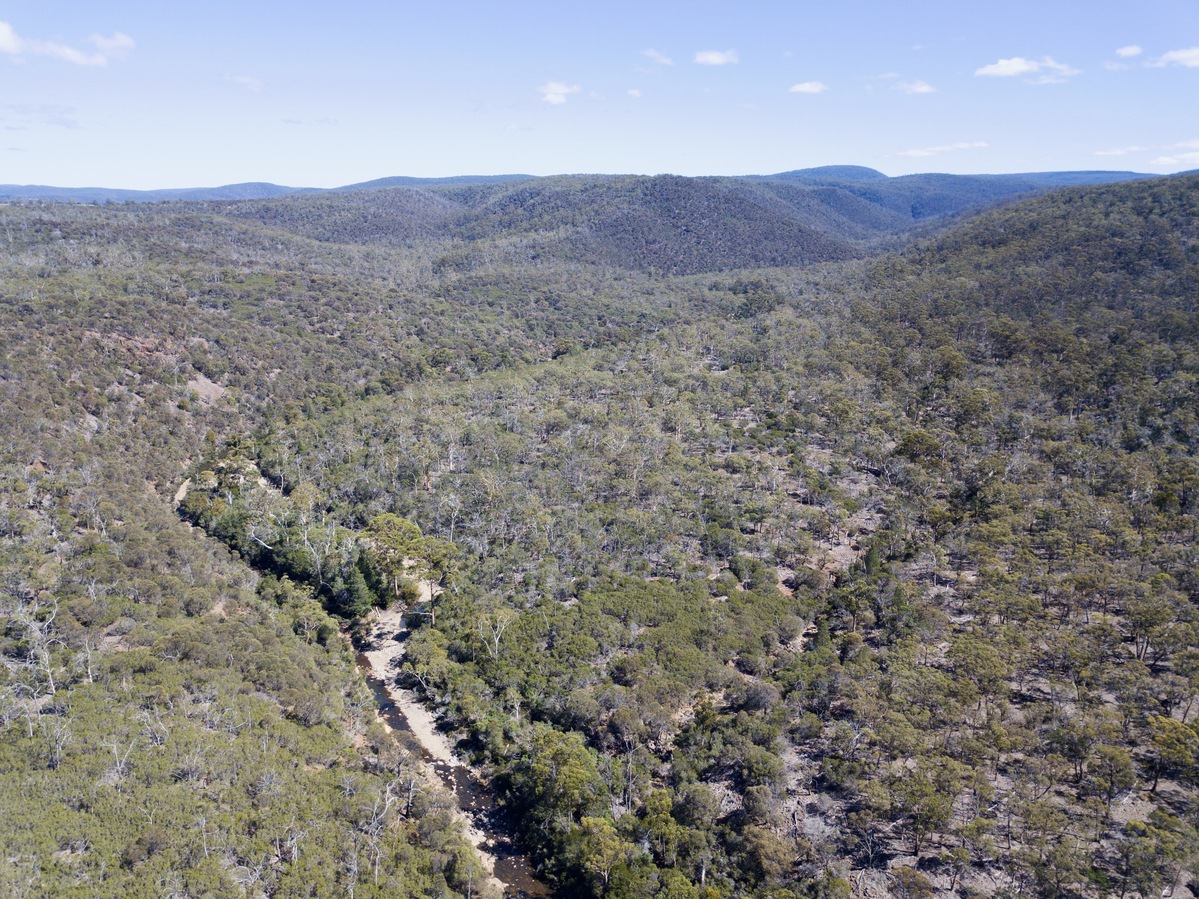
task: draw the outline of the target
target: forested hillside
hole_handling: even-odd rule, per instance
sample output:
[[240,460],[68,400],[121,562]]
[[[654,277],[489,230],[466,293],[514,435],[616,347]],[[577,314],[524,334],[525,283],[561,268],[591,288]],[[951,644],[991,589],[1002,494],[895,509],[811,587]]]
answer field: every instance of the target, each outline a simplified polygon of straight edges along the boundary
[[[838,189],[712,179],[548,179],[219,203],[108,207],[18,205],[1,208],[3,641],[0,881],[11,895],[473,895],[485,874],[435,788],[413,790],[415,762],[379,724],[347,643],[379,606],[408,612],[400,680],[433,710],[510,814],[523,844],[561,895],[711,897],[1187,895],[1199,851],[1199,460],[1199,176],[1062,190],[971,218],[896,255],[876,256],[879,237],[909,232],[918,213],[863,198],[878,181],[837,172]],[[411,580],[419,569],[437,583],[423,598]]]
[[[755,177],[719,178],[575,176],[462,180],[381,179],[332,196],[298,196],[287,200],[220,205],[221,212],[330,242],[411,246],[415,241],[436,237],[462,245],[462,259],[492,261],[498,252],[520,265],[543,257],[677,275],[772,266],[802,265],[877,253],[880,243],[940,223],[957,214],[1065,184],[1100,182],[1116,173],[1047,173],[1037,176],[975,176],[919,175],[889,178],[874,170],[855,167],[831,167]],[[376,184],[390,190],[362,190]]]

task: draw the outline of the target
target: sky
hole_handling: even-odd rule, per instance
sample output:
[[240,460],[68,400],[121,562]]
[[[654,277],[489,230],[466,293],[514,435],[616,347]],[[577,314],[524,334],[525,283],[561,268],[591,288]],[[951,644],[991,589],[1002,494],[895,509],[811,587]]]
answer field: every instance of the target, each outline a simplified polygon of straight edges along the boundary
[[149,189],[266,181],[293,186],[329,187],[394,175],[619,173],[701,175],[765,174],[823,165],[865,165],[893,176],[918,172],[989,173],[1098,169],[1169,173],[1199,168],[1199,0],[907,0],[687,2],[409,2],[226,0],[178,3],[94,0],[0,0],[0,183]]

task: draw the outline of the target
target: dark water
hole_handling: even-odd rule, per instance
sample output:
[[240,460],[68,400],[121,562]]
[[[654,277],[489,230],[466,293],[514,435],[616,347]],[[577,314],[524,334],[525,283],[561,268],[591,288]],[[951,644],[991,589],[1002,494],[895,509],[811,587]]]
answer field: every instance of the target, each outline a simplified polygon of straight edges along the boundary
[[363,653],[359,653],[357,658],[384,719],[393,730],[403,746],[423,759],[435,772],[445,787],[453,793],[459,805],[474,825],[487,838],[483,848],[495,858],[495,876],[507,885],[505,896],[514,899],[551,899],[555,895],[548,885],[538,879],[528,857],[521,853],[514,844],[512,823],[503,809],[497,806],[491,793],[475,780],[468,769],[462,766],[451,766],[433,759],[415,736],[403,712],[387,694],[385,684],[372,674],[370,664]]

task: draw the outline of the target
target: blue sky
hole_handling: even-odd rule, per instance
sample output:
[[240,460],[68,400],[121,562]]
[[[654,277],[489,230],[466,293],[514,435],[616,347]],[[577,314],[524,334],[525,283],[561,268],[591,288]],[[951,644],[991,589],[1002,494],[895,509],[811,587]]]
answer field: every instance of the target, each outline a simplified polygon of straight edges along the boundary
[[149,188],[211,185],[256,180],[320,188],[391,175],[608,173],[747,174],[831,164],[864,164],[893,175],[924,171],[967,173],[1109,168],[1164,173],[1199,168],[1199,0],[1055,0],[866,2],[611,2],[587,5],[541,2],[343,3],[206,0],[202,3],[0,0],[0,183]]

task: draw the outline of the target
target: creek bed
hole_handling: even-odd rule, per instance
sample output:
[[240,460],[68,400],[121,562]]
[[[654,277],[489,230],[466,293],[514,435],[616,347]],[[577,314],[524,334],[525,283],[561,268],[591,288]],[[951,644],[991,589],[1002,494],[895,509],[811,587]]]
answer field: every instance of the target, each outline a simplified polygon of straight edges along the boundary
[[[407,633],[398,619],[384,613],[374,624],[368,644],[356,657],[378,706],[380,715],[404,747],[421,758],[455,799],[459,809],[474,832],[476,847],[494,861],[494,878],[502,884],[505,896],[514,899],[552,899],[556,894],[547,884],[537,878],[529,858],[515,846],[513,823],[504,809],[497,805],[491,792],[475,776],[469,768],[454,756],[448,742],[439,732],[432,732],[429,716],[410,693],[395,686],[393,668],[402,656],[403,638]],[[420,727],[414,727],[408,713],[420,719]]]

